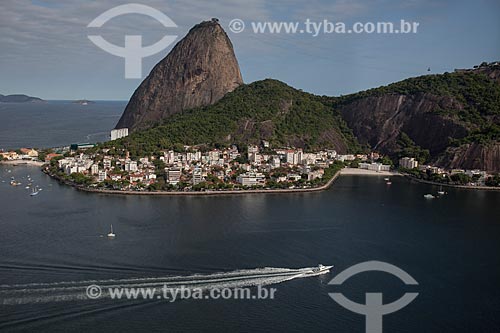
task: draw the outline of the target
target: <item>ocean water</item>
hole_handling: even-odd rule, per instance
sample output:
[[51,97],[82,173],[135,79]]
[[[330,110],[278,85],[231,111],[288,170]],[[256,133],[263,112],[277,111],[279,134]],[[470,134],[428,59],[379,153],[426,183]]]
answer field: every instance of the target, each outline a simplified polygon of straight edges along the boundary
[[[80,192],[56,182],[32,167],[21,166],[15,167],[0,166],[0,254],[0,329],[7,331],[29,330],[50,332],[83,331],[211,331],[364,332],[364,317],[342,308],[328,296],[328,292],[340,292],[356,302],[363,303],[366,292],[382,292],[386,303],[396,300],[406,292],[418,292],[419,296],[404,309],[383,317],[384,332],[495,332],[499,330],[500,292],[500,252],[499,193],[449,189],[447,195],[440,199],[424,200],[423,194],[439,190],[431,186],[412,183],[395,176],[389,188],[381,177],[341,176],[329,190],[319,193],[249,195],[209,197],[151,197],[113,196]],[[274,300],[149,300],[135,301],[102,299],[94,300],[79,297],[88,284],[146,286],[152,282],[172,284],[173,280],[188,285],[201,279],[206,287],[229,286],[254,286],[261,282],[277,289]],[[353,277],[340,286],[329,286],[328,281],[341,271],[355,264],[371,260],[384,261],[402,268],[418,281],[419,286],[407,286],[389,274],[377,272],[364,273]],[[319,264],[335,265],[330,274],[304,278],[290,278],[290,271]],[[25,184],[28,176],[43,189],[38,196],[30,197],[24,186],[13,187],[8,184],[11,176]],[[111,223],[117,236],[112,241],[104,237]]]
[[[170,331],[239,332],[262,331],[295,332],[365,332],[365,318],[339,306],[327,293],[340,292],[357,303],[364,303],[366,292],[382,292],[385,304],[394,301],[407,292],[419,292],[418,297],[406,307],[383,318],[383,332],[500,332],[500,264],[500,193],[452,189],[442,198],[426,201],[422,194],[438,192],[435,186],[411,183],[402,177],[392,177],[392,185],[388,187],[382,177],[340,176],[327,191],[315,193],[277,194],[204,197],[179,197],[115,196],[80,192],[56,182],[33,167],[0,165],[0,330],[48,332]],[[0,105],[0,147],[59,146],[106,136],[118,119],[126,103],[111,102],[84,107],[63,102],[24,106]],[[159,286],[163,284],[201,285],[205,288],[249,286],[254,292],[260,283],[276,289],[275,298],[263,300],[133,300],[89,299],[83,296],[87,285]],[[370,260],[382,261],[401,267],[418,282],[418,286],[407,286],[394,276],[379,272],[366,272],[352,277],[340,286],[327,285],[335,275],[353,265]],[[329,274],[308,277],[298,276],[301,269],[315,266],[320,263],[335,266]],[[28,178],[43,190],[32,198],[27,188]],[[112,223],[116,236],[113,240],[105,238]],[[11,176],[21,182],[22,186],[9,186]]]
[[94,104],[90,104],[85,106],[67,101],[49,101],[45,103],[0,103],[0,149],[14,149],[24,147],[34,147],[41,148],[67,146],[72,143],[95,142],[109,141],[110,132],[118,121],[126,105],[127,101],[98,101]]

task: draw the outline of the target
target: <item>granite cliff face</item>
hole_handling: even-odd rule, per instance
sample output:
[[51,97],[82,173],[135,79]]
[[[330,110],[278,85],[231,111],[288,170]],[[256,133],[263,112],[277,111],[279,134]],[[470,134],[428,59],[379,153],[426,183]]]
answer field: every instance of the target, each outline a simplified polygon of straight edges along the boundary
[[479,169],[494,172],[500,172],[500,142],[496,142],[487,144],[477,143],[465,144],[458,147],[451,147],[446,150],[445,154],[438,159],[437,163],[447,168]]
[[449,145],[449,138],[461,138],[467,134],[467,129],[453,118],[443,116],[435,112],[436,109],[447,109],[452,108],[458,110],[463,109],[463,105],[451,97],[436,96],[428,93],[419,93],[414,95],[400,95],[392,94],[375,97],[362,98],[346,105],[341,110],[343,116],[349,126],[353,131],[361,144],[367,144],[374,149],[384,153],[388,153],[397,148],[397,140],[401,132],[406,133],[417,145],[430,150],[431,154],[441,153]]
[[181,111],[201,106],[211,105],[221,99],[226,93],[230,92],[243,83],[238,63],[230,40],[216,19],[195,25],[189,32],[172,50],[164,59],[155,66],[151,72],[134,93],[116,127],[120,128],[127,127],[132,131],[149,128],[166,118]]
[[500,95],[499,66],[495,64],[469,70],[459,70],[455,73],[420,77],[403,81],[387,86],[348,96],[338,104],[341,114],[361,144],[396,158],[405,150],[400,141],[403,134],[418,149],[429,150],[431,163],[448,168],[479,169],[494,172],[500,172],[500,143],[498,136],[500,125]]

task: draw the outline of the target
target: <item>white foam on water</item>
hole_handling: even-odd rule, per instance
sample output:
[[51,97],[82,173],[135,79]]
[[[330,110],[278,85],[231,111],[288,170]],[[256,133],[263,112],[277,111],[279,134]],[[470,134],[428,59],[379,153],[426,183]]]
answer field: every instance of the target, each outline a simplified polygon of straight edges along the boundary
[[[83,300],[89,300],[86,294],[86,288],[90,285],[98,285],[102,291],[102,295],[99,299],[110,300],[108,288],[155,288],[159,291],[165,286],[169,288],[197,288],[205,290],[228,288],[238,288],[276,284],[295,279],[316,276],[328,272],[312,273],[314,267],[298,269],[278,268],[266,268],[239,270],[230,272],[207,274],[197,274],[186,276],[174,276],[96,280],[72,281],[45,283],[39,283],[4,285],[0,285],[0,304],[7,305]],[[138,300],[144,299],[138,296]]]

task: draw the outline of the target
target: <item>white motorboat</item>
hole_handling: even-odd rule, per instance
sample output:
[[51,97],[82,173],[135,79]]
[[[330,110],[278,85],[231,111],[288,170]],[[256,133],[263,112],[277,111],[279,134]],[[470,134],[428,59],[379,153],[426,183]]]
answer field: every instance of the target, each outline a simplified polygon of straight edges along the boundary
[[321,264],[318,265],[318,266],[309,271],[304,274],[307,275],[318,275],[328,273],[333,266],[325,266]]

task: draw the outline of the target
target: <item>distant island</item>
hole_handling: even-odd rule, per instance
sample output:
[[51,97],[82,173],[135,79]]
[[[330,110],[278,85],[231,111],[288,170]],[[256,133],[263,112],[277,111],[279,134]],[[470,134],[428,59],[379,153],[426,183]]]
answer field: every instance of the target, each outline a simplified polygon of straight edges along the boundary
[[0,103],[40,103],[47,102],[37,97],[33,97],[26,95],[22,94],[4,95],[0,94]]
[[91,104],[95,104],[95,102],[94,101],[84,100],[74,100],[76,101],[71,102],[75,104],[86,105]]

